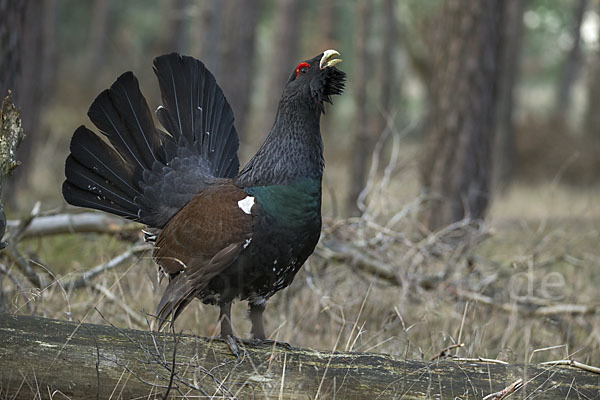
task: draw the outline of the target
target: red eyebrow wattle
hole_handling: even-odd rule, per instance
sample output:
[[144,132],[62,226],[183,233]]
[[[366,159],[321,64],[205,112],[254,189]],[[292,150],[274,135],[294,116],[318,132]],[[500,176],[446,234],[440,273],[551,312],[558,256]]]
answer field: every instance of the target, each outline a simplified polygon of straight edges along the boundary
[[310,64],[307,63],[307,62],[303,62],[299,64],[296,69],[296,76],[297,78],[302,68],[306,68],[304,67],[310,68]]

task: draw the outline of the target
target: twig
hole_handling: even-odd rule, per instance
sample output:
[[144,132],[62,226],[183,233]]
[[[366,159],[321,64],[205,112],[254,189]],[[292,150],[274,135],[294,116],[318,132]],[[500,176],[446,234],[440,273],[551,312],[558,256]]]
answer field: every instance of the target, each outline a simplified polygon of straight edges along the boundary
[[176,355],[177,347],[179,340],[179,338],[175,332],[174,327],[172,324],[174,339],[174,346],[173,351],[171,368],[169,380],[168,387],[163,397],[163,400],[167,400],[170,392],[173,385],[173,381],[176,374]]
[[16,247],[15,243],[11,240],[9,241],[5,251],[12,260],[17,267],[21,272],[35,287],[39,289],[43,288],[45,284],[44,280],[40,274],[36,273],[30,264],[28,259],[20,253]]
[[[41,202],[37,201],[34,205],[29,215],[16,223],[12,233],[9,239],[15,243],[17,243],[22,237],[24,233],[27,229],[33,222],[40,212],[41,208]],[[7,229],[10,225],[12,221],[7,221]]]
[[480,357],[475,358],[457,357],[452,357],[451,361],[462,362],[484,362],[492,364],[510,365],[509,364],[509,363],[505,361],[496,359],[492,359]]
[[323,242],[317,248],[317,254],[327,259],[338,259],[343,262],[348,263],[356,267],[391,283],[398,286],[402,286],[401,282],[395,273],[386,265],[380,261],[368,256],[362,251],[355,247],[336,240],[321,241]]
[[115,296],[109,289],[101,285],[97,284],[91,284],[90,287],[104,295],[105,297],[113,302],[126,312],[129,316],[141,325],[144,325],[146,321],[144,317],[143,317],[137,312],[132,309]]
[[565,359],[562,360],[543,362],[539,365],[551,365],[549,366],[565,365],[580,369],[597,374],[600,374],[600,368],[592,366],[573,360]]
[[483,400],[501,400],[506,398],[511,394],[518,390],[519,389],[523,386],[523,379],[521,378],[516,381],[502,390],[502,391],[490,394],[484,397]]
[[72,290],[84,287],[89,286],[92,279],[105,272],[117,267],[138,253],[150,250],[153,246],[145,244],[139,244],[129,248],[129,249],[105,263],[96,266],[88,270],[80,277],[67,282],[63,282],[63,286],[68,289]]
[[30,312],[33,314],[34,310],[33,305],[26,295],[25,296],[26,291],[25,289],[18,279],[12,274],[10,272],[7,267],[3,264],[0,263],[0,273],[1,273],[7,276],[13,283],[16,287],[18,292],[22,295],[25,301],[25,304],[27,304]]
[[441,350],[437,355],[433,356],[430,360],[432,361],[446,356],[450,350],[457,348],[460,348],[464,346],[464,343],[460,343],[458,344],[454,344],[447,347]]

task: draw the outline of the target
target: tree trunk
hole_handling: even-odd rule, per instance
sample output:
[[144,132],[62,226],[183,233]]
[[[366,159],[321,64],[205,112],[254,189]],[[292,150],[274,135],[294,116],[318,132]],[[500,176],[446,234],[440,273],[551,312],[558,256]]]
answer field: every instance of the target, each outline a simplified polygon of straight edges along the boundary
[[59,25],[60,14],[59,13],[60,8],[58,0],[45,0],[45,10],[43,20],[43,28],[44,46],[42,56],[42,62],[44,66],[41,71],[42,97],[41,101],[43,105],[49,104],[55,91],[57,84],[57,74],[59,55],[59,41],[57,37],[57,28]]
[[194,39],[192,42],[198,46],[194,51],[212,72],[217,73],[220,69],[220,57],[221,57],[219,44],[224,30],[223,17],[224,13],[221,0],[206,0],[197,4],[199,19],[198,23],[192,24],[193,34]]
[[90,79],[98,74],[98,66],[103,64],[103,60],[105,59],[106,38],[108,30],[108,22],[111,5],[111,0],[95,0],[93,5],[88,52],[88,74],[91,82],[96,82],[96,86],[102,83],[100,79]]
[[221,82],[223,90],[234,112],[236,129],[241,132],[246,132],[247,117],[250,106],[252,87],[256,77],[254,64],[256,29],[259,20],[260,10],[260,3],[255,1],[248,1],[226,0],[223,6],[225,10],[225,24],[226,28],[223,34],[223,38],[220,44],[221,52],[222,68],[216,72],[218,81]]
[[369,132],[369,125],[367,107],[367,88],[369,75],[371,71],[370,55],[367,44],[369,29],[369,23],[371,15],[371,0],[361,0],[357,9],[357,17],[355,43],[355,57],[353,82],[354,90],[355,124],[354,141],[352,151],[354,155],[349,177],[350,189],[347,200],[347,210],[349,214],[355,216],[361,213],[357,203],[358,198],[365,185],[374,141],[372,132]]
[[571,35],[573,42],[564,62],[564,66],[559,83],[556,101],[555,113],[557,118],[564,123],[569,112],[571,101],[571,90],[577,78],[581,63],[581,28],[585,12],[588,4],[588,0],[577,0],[574,5],[573,14],[573,22]]
[[269,62],[269,74],[266,100],[265,105],[264,119],[262,125],[268,130],[274,119],[283,88],[298,60],[300,38],[302,34],[301,30],[302,12],[306,3],[299,0],[281,0],[277,2],[275,14],[275,27],[272,51],[270,55],[272,62]]
[[321,46],[319,49],[315,49],[310,54],[329,49],[338,49],[338,34],[340,17],[339,13],[341,12],[339,2],[335,0],[324,0],[319,3],[320,5],[319,16],[320,24],[319,22],[320,34],[317,39],[320,41]]
[[383,14],[383,41],[379,58],[381,65],[379,80],[380,93],[378,126],[376,130],[376,134],[381,135],[388,124],[388,119],[393,115],[393,93],[397,90],[396,69],[394,66],[395,47],[397,40],[395,9],[395,0],[384,0],[383,7],[380,9]]
[[186,15],[186,8],[187,10],[189,0],[168,0],[167,11],[168,14],[166,27],[165,40],[163,44],[163,52],[178,52],[183,53],[187,50],[188,19]]
[[295,399],[334,399],[396,398],[409,399],[440,398],[482,398],[495,392],[506,391],[520,379],[525,384],[517,389],[521,398],[540,396],[546,399],[564,399],[574,392],[581,398],[597,398],[599,390],[600,375],[580,369],[551,365],[511,365],[481,361],[412,361],[386,355],[363,353],[335,353],[270,345],[254,345],[239,343],[242,356],[238,362],[223,342],[187,335],[176,335],[116,328],[116,327],[4,314],[0,314],[0,397],[15,399],[47,398],[104,399],[158,398]]
[[29,175],[33,168],[33,158],[36,145],[45,140],[45,135],[40,129],[42,101],[44,97],[42,80],[44,67],[43,61],[44,49],[43,21],[45,13],[49,12],[47,1],[28,1],[26,6],[25,17],[25,28],[21,45],[21,73],[18,86],[19,90],[15,103],[21,110],[22,124],[27,140],[23,141],[17,154],[17,159],[21,162],[21,166],[6,181],[7,186],[4,194],[6,202],[17,208],[17,199],[28,185]]
[[13,92],[13,96],[18,105],[19,95],[18,80],[21,68],[21,42],[23,39],[23,28],[27,1],[0,0],[0,72],[0,104],[5,97],[9,89]]
[[500,70],[502,71],[499,83],[496,111],[495,135],[494,170],[494,187],[502,191],[508,187],[514,176],[516,155],[513,114],[514,104],[514,97],[513,90],[518,79],[518,73],[520,60],[523,26],[522,18],[525,4],[525,0],[506,0],[506,14],[503,26],[502,54]]
[[[587,101],[586,110],[583,123],[584,135],[588,137],[595,148],[594,151],[598,152],[600,149],[600,112],[597,110],[600,110],[600,48],[597,48],[591,56],[588,68]],[[598,32],[600,35],[600,25],[598,25]]]
[[423,222],[428,229],[435,230],[464,218],[479,219],[484,217],[490,199],[491,155],[497,97],[497,85],[500,75],[502,24],[505,0],[486,0],[466,2],[459,0],[445,0],[443,8],[443,17],[440,21],[440,34],[434,64],[433,88],[429,129],[426,140],[421,168],[422,184],[430,199],[422,214]]

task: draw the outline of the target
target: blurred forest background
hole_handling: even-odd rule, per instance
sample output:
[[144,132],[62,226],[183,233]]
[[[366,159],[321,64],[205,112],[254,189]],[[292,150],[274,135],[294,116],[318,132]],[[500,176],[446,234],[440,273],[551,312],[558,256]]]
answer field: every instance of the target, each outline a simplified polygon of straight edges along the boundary
[[[241,163],[255,153],[270,128],[283,85],[297,63],[330,48],[339,50],[348,79],[345,95],[336,98],[322,121],[326,165],[324,199],[325,232],[320,248],[289,289],[274,298],[266,328],[277,337],[302,346],[389,352],[416,358],[430,357],[452,343],[467,343],[456,354],[526,361],[571,357],[600,364],[599,273],[600,257],[600,3],[593,0],[302,0],[88,0],[0,0],[0,94],[11,88],[27,135],[19,151],[20,165],[3,194],[9,220],[27,216],[38,200],[45,215],[66,210],[60,192],[71,133],[81,124],[90,125],[85,114],[94,97],[124,71],[133,70],[152,109],[160,104],[158,88],[151,67],[154,56],[175,51],[201,58],[216,77],[232,105],[241,142]],[[16,279],[4,281],[11,308],[60,318],[73,317],[99,322],[91,308],[102,303],[110,321],[140,328],[139,310],[152,311],[159,293],[148,254],[124,270],[103,275],[96,287],[62,293],[54,282],[111,259],[129,246],[122,236],[87,234],[24,239],[4,262]],[[54,272],[47,286],[19,283],[18,259],[22,256]],[[212,334],[210,307],[193,306],[181,327],[205,335]],[[248,329],[241,321],[237,332],[243,336]]]

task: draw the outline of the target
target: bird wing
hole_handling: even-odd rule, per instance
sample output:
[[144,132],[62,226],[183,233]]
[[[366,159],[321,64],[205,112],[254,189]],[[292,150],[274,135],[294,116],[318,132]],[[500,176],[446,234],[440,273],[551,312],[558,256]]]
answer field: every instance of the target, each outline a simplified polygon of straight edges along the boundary
[[171,314],[176,318],[183,309],[198,293],[204,289],[210,280],[232,265],[252,239],[253,219],[257,212],[253,197],[234,185],[229,181],[224,181],[206,189],[192,200],[170,220],[157,239],[154,257],[157,262],[170,277],[170,281],[159,304],[157,314],[161,327]]

